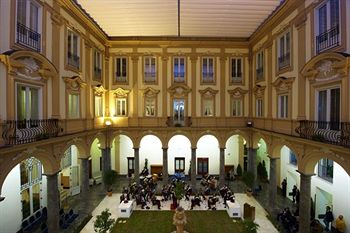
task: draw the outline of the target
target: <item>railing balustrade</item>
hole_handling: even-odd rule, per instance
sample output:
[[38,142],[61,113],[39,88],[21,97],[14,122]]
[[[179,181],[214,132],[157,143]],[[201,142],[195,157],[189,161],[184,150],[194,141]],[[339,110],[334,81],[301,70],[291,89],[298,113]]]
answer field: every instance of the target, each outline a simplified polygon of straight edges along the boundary
[[288,53],[283,54],[278,58],[279,64],[279,69],[282,69],[289,66],[290,64],[290,52],[286,52]]
[[263,79],[264,75],[264,71],[263,67],[260,67],[256,69],[256,79],[259,80]]
[[340,41],[339,25],[337,25],[327,30],[329,31],[324,32],[317,36],[316,37],[316,50],[317,54],[318,54],[323,51],[328,49],[339,45]]
[[27,27],[21,23],[19,22],[17,22],[17,29],[16,41],[20,44],[30,48],[36,51],[40,52],[41,48],[41,34]]
[[183,120],[179,120],[175,119],[172,117],[168,117],[166,123],[167,126],[170,127],[190,127],[192,125],[192,121],[191,117],[184,117]]
[[68,52],[68,64],[74,67],[79,68],[80,66],[80,60],[79,56],[70,52]]

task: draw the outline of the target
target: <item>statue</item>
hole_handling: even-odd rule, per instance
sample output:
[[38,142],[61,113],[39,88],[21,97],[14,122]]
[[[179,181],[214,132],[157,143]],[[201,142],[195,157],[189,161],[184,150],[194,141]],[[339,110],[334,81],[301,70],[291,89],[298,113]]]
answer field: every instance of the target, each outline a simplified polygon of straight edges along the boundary
[[[186,231],[184,231],[184,226],[187,222],[184,209],[180,206],[176,209],[174,216],[173,217],[173,224],[176,225],[176,233],[186,233]],[[174,231],[173,233],[175,233]]]

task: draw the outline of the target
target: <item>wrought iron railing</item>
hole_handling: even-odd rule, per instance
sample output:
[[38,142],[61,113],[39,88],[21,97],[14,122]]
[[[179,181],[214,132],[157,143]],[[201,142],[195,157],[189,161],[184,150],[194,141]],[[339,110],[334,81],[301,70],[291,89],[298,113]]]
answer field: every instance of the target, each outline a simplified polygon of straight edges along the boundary
[[152,83],[156,82],[156,73],[154,72],[145,72],[144,75],[144,82],[147,83]]
[[340,40],[339,25],[336,25],[327,31],[323,33],[322,33],[316,37],[316,49],[317,53],[319,53],[330,48],[334,47],[339,45]]
[[61,129],[59,126],[59,119],[47,119],[45,120],[9,120],[5,121],[3,132],[2,136],[4,140],[6,145],[15,145],[28,143],[54,137],[57,137]]
[[234,73],[231,78],[231,83],[242,83],[242,73],[240,72],[238,73]]
[[68,52],[68,64],[74,67],[79,68],[80,66],[80,57],[77,55],[70,52]]
[[40,52],[41,48],[41,34],[27,27],[21,23],[19,22],[17,22],[17,32],[16,39],[17,43],[18,43],[25,46],[37,51]]
[[170,127],[190,127],[192,125],[192,121],[191,117],[185,117],[181,120],[177,120],[172,117],[168,117],[166,123],[167,126]]
[[256,69],[256,79],[259,80],[263,79],[264,77],[264,71],[263,67],[260,67]]
[[304,120],[299,122],[299,126],[294,130],[303,138],[323,142],[331,144],[334,144],[346,147],[350,147],[350,122],[334,122],[316,121],[312,121]]
[[281,55],[278,59],[279,70],[280,69],[282,69],[289,66],[290,64],[290,52],[286,52],[286,53]]
[[101,68],[95,67],[94,68],[94,78],[98,80],[101,80],[102,76],[102,72]]
[[115,75],[116,73],[115,78],[115,82],[120,83],[126,83],[127,81],[127,76],[126,75],[120,76],[120,74],[116,72]]

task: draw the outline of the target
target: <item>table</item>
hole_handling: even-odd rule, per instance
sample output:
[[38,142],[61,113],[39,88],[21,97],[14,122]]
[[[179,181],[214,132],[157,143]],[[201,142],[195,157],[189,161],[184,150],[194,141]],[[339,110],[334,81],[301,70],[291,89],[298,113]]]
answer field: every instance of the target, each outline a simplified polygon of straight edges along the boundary
[[126,203],[124,203],[124,201],[119,204],[118,209],[118,213],[120,218],[129,218],[131,215],[133,211],[134,207],[134,201],[132,200],[130,200]]
[[235,203],[230,202],[232,201],[227,201],[227,207],[228,205],[227,212],[229,216],[229,217],[234,218],[241,218],[241,208],[239,204],[235,202]]

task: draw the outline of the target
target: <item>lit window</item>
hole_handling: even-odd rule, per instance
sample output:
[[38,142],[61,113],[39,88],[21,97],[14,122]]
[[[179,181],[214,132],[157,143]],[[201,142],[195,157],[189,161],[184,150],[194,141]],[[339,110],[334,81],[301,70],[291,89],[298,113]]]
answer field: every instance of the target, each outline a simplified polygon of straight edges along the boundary
[[80,103],[79,99],[80,95],[78,94],[69,94],[68,97],[68,118],[73,119],[79,118],[80,116]]
[[102,117],[103,115],[103,104],[102,97],[100,96],[95,96],[95,117]]
[[38,120],[41,109],[40,100],[41,93],[41,89],[37,87],[23,86],[25,85],[18,84],[17,87],[17,120]]
[[282,35],[278,40],[278,68],[281,69],[285,68],[290,66],[290,31],[288,31]]
[[318,176],[321,178],[326,180],[330,182],[333,182],[333,161],[325,158],[323,159],[321,159],[318,164]]
[[175,172],[184,172],[185,168],[185,158],[175,158]]
[[262,117],[263,115],[263,100],[261,99],[257,99],[256,102],[256,117]]
[[293,151],[290,150],[289,161],[290,164],[296,166],[297,166],[297,158]]
[[102,57],[101,53],[97,50],[94,50],[94,79],[100,81],[102,77]]
[[69,65],[75,68],[79,68],[80,66],[80,56],[79,58],[80,50],[80,40],[78,35],[72,31],[70,30],[68,30],[68,36],[67,41],[68,41],[67,45],[68,45],[67,51],[68,65]]
[[231,83],[242,83],[242,76],[243,78],[242,69],[243,59],[241,58],[232,58],[230,59],[231,79]]
[[156,82],[156,61],[155,57],[147,56],[148,57],[144,57],[144,82],[147,83],[152,83]]
[[334,130],[339,130],[340,118],[340,88],[333,88],[331,89],[321,90],[317,92],[316,100],[317,104],[317,121],[319,122],[318,127],[318,128]]
[[155,113],[156,107],[156,99],[152,97],[146,97],[145,100],[145,116],[151,117],[156,116],[156,111]]
[[206,57],[202,58],[202,82],[205,83],[213,83],[214,81],[214,58],[210,57]]
[[173,66],[174,78],[174,82],[179,83],[183,83],[185,80],[185,58],[183,57],[174,57],[173,61],[174,67]]
[[242,104],[242,100],[240,99],[233,99],[232,102],[232,116],[237,117],[239,117],[243,115],[242,112],[243,112],[242,109],[243,108]]
[[115,61],[116,66],[115,69],[116,69],[115,76],[115,82],[118,83],[126,83],[127,81],[127,58],[125,57],[117,57]]
[[116,98],[116,111],[115,116],[127,116],[127,102],[126,98]]
[[214,116],[214,98],[203,98],[203,116]]
[[288,95],[280,95],[278,98],[278,117],[281,118],[288,118]]

